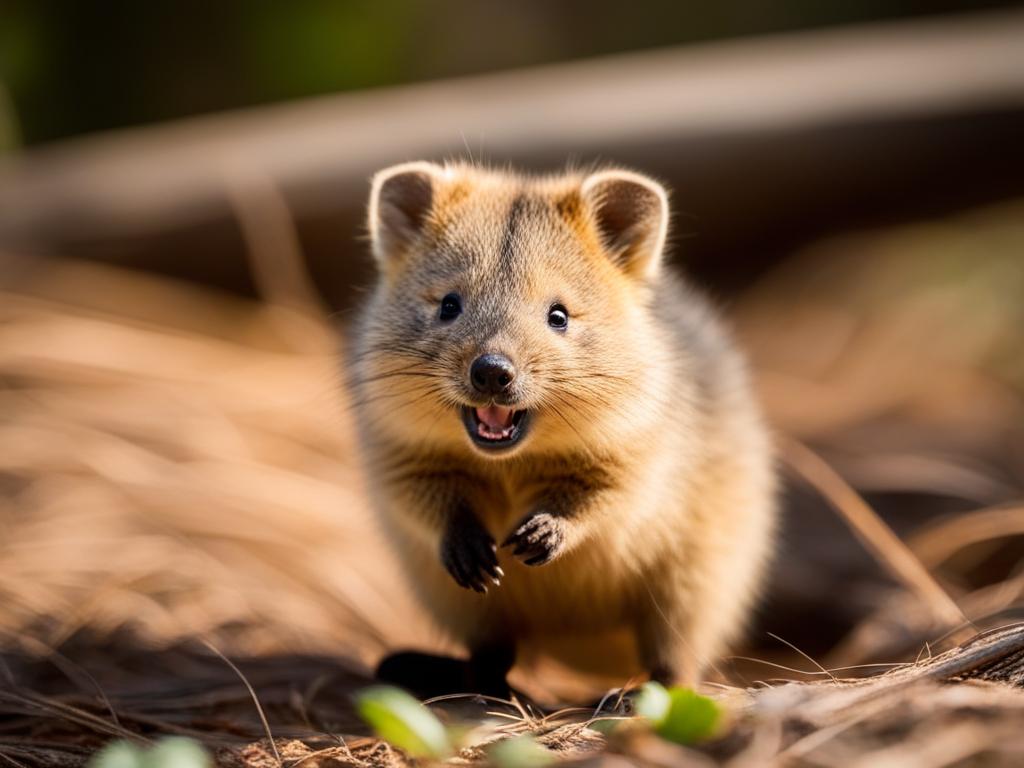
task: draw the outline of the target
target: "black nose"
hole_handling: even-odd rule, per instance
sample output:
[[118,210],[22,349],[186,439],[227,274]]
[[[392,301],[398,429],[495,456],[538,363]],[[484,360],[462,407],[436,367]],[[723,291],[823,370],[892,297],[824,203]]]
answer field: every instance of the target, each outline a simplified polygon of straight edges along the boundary
[[493,353],[480,356],[470,366],[470,378],[475,389],[481,393],[491,395],[497,395],[507,390],[515,378],[515,369],[511,361],[502,355]]

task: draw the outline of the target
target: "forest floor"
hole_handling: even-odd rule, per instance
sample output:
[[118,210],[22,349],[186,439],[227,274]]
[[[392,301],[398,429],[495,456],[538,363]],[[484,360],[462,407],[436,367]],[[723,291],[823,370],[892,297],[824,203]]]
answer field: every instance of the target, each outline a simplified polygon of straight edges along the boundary
[[[455,654],[413,604],[368,513],[332,323],[291,265],[253,255],[256,284],[273,287],[258,302],[131,270],[78,262],[22,260],[11,254],[0,282],[0,761],[15,766],[79,767],[103,743],[117,737],[144,743],[166,734],[194,736],[225,765],[395,765],[408,761],[402,753],[372,738],[352,707],[351,694],[372,683],[371,669],[384,654],[400,647]],[[723,662],[702,689],[730,713],[722,736],[695,747],[681,747],[640,731],[610,737],[593,728],[593,709],[565,706],[594,700],[607,686],[519,668],[514,680],[537,704],[496,704],[491,737],[530,731],[562,759],[636,764],[872,766],[1019,765],[1024,759],[1024,629],[1020,625],[1024,579],[1024,376],[1019,353],[1024,337],[1021,206],[1012,204],[936,223],[830,240],[792,258],[729,307],[779,439],[787,483],[782,551],[747,646]],[[469,746],[456,760],[483,760],[480,750]],[[435,707],[444,719],[459,716],[450,704]]]

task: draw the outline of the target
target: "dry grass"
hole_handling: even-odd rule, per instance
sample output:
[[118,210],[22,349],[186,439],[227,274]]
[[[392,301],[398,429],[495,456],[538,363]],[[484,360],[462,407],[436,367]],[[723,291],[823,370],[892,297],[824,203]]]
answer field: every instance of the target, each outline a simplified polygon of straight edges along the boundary
[[[254,246],[254,269],[269,300],[255,303],[150,276],[79,263],[27,264],[11,256],[0,281],[0,619],[5,661],[0,672],[0,758],[12,765],[77,766],[104,739],[184,732],[213,746],[224,764],[277,765],[247,685],[259,699],[284,764],[394,765],[405,758],[361,734],[347,698],[382,652],[402,646],[447,650],[400,585],[367,511],[345,396],[337,370],[338,338],[296,266],[288,219],[271,186],[241,178],[232,198]],[[590,711],[512,713],[502,732],[534,731],[567,759],[598,753],[604,761],[660,764],[940,766],[985,759],[998,766],[1021,760],[1023,692],[997,680],[1021,681],[1021,634],[998,635],[942,657],[964,614],[977,630],[1008,623],[1021,612],[1024,479],[1024,303],[1024,210],[1019,204],[930,225],[831,241],[792,259],[732,307],[742,336],[751,350],[769,413],[780,432],[816,450],[787,452],[824,496],[858,520],[879,559],[843,565],[860,546],[846,534],[808,542],[799,537],[828,512],[817,493],[792,498],[787,551],[770,606],[794,605],[816,589],[825,593],[782,637],[810,636],[830,611],[849,618],[850,632],[813,663],[772,640],[746,652],[789,670],[737,660],[708,690],[734,704],[734,727],[725,739],[695,752],[637,734],[607,741],[586,726]],[[867,683],[835,681],[855,673],[840,666],[918,661]],[[553,704],[570,683],[550,676],[530,692]],[[234,661],[247,683],[199,642],[208,641]],[[759,679],[767,674],[813,682],[786,685]],[[816,546],[826,559],[799,563]]]

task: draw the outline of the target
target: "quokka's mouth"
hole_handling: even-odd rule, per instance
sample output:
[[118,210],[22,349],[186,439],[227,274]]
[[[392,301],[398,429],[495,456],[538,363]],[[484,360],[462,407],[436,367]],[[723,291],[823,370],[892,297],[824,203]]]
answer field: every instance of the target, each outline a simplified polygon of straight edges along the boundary
[[496,452],[510,448],[522,439],[526,432],[529,420],[529,413],[525,410],[516,410],[506,406],[490,405],[485,407],[471,407],[467,406],[462,408],[463,422],[471,439],[476,446],[488,451]]

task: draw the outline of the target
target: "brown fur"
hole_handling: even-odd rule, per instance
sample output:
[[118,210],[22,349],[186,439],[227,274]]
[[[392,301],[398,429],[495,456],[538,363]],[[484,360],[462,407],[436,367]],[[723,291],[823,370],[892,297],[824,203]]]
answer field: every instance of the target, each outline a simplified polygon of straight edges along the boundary
[[[414,163],[382,171],[374,180],[369,224],[381,277],[361,317],[351,369],[357,392],[361,429],[378,508],[419,596],[443,626],[478,656],[562,634],[597,634],[626,627],[633,630],[642,665],[659,679],[693,681],[744,625],[769,554],[774,520],[770,447],[739,356],[708,303],[660,265],[668,217],[665,193],[655,181],[622,170],[536,178],[460,165]],[[515,402],[532,413],[529,434],[509,455],[487,456],[467,437],[458,408],[486,405],[468,384],[469,363],[484,352],[500,352],[516,363]],[[460,587],[441,563],[448,549],[500,542],[532,519],[528,534],[550,549],[551,561],[531,568],[503,547],[496,556],[505,576],[483,594]],[[463,296],[464,313],[452,323],[438,322],[438,303],[452,290]],[[557,301],[570,311],[568,330],[557,333],[546,322],[548,308]]]

